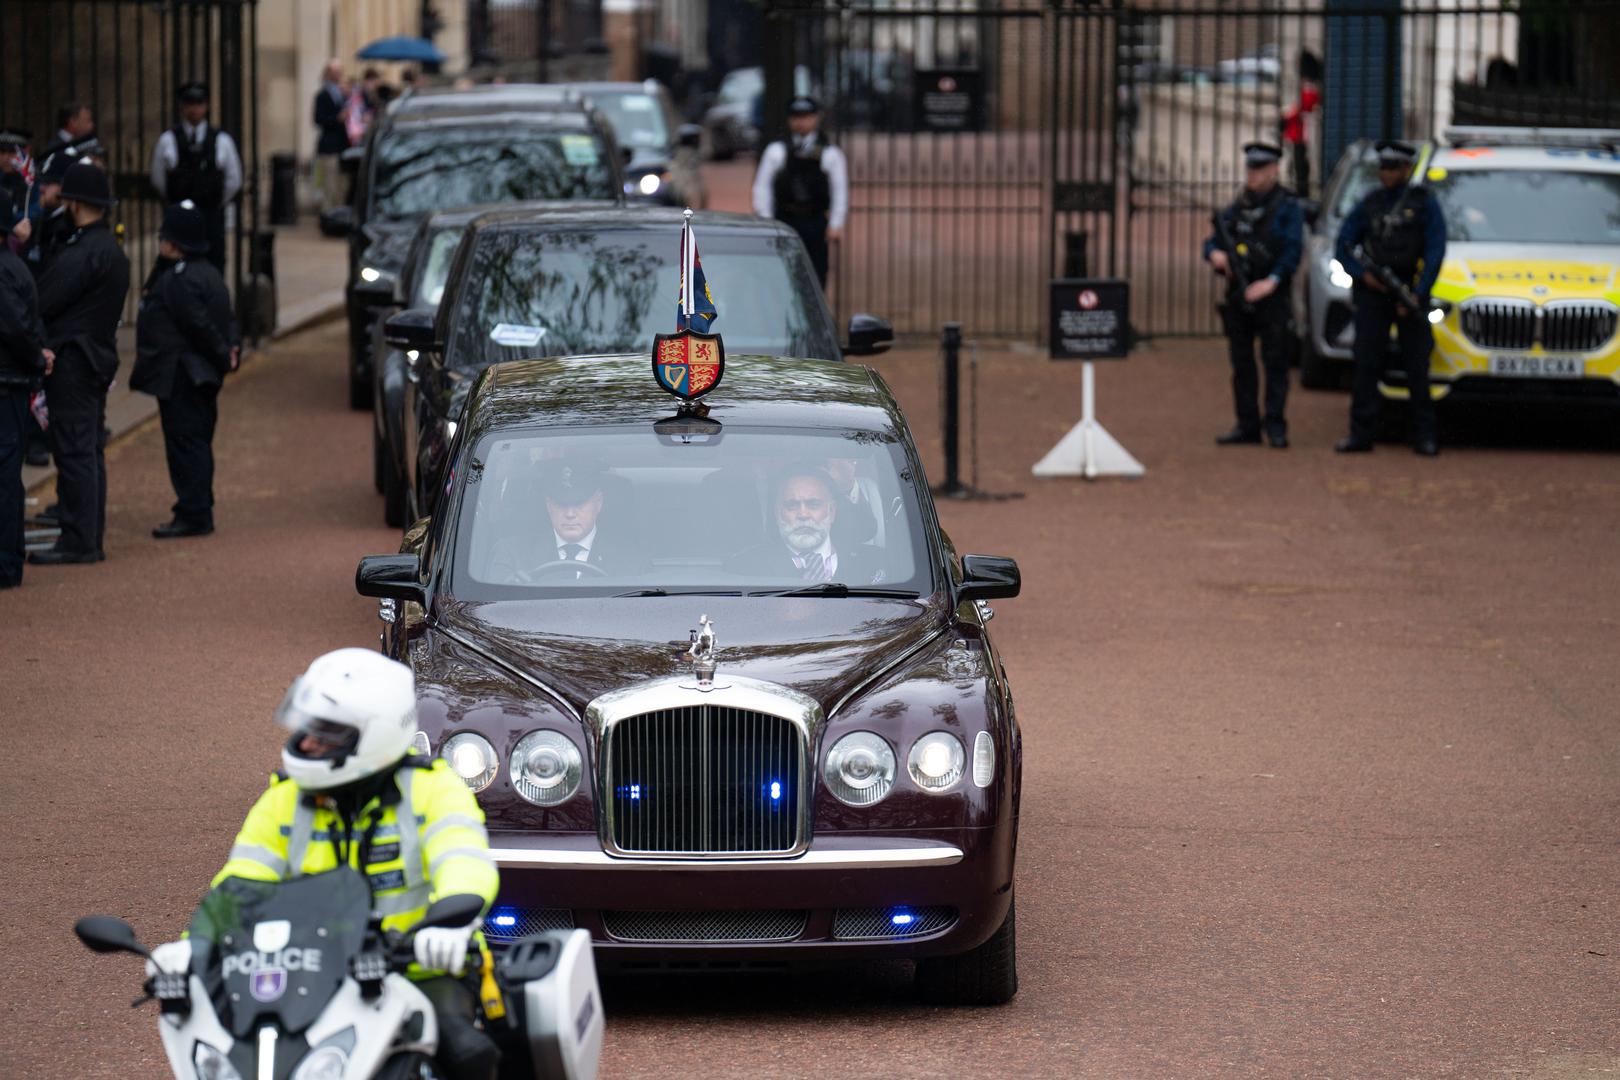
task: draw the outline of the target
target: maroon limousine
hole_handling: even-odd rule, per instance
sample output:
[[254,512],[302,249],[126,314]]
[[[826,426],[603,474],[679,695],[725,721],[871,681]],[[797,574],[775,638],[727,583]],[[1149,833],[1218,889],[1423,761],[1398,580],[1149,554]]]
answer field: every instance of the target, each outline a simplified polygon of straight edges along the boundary
[[472,389],[450,448],[435,515],[407,532],[401,553],[362,559],[356,587],[382,601],[383,649],[414,668],[419,695],[419,749],[444,756],[480,797],[503,881],[484,928],[493,943],[552,926],[589,929],[601,964],[615,970],[745,969],[887,957],[915,959],[919,993],[932,1002],[996,1004],[1016,992],[1014,885],[1022,745],[1004,668],[987,629],[990,599],[1017,596],[1020,576],[1012,559],[958,554],[940,526],[909,430],[888,388],[870,369],[842,362],[730,356],[723,381],[699,409],[681,409],[654,384],[645,355],[526,360],[492,366]]

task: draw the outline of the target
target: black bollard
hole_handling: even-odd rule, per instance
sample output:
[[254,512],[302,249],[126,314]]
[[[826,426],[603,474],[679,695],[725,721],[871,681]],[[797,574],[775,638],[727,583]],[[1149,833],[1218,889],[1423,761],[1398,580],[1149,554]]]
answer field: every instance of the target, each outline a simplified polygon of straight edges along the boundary
[[944,367],[944,411],[942,427],[945,470],[945,480],[938,490],[942,495],[957,495],[964,491],[960,478],[959,457],[960,367],[960,353],[962,341],[962,328],[960,323],[947,323],[943,325],[942,356]]

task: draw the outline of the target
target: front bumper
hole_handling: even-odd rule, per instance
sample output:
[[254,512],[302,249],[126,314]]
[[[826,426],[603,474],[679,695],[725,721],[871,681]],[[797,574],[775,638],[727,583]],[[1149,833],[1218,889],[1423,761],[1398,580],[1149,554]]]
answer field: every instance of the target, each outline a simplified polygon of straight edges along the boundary
[[[495,834],[491,845],[503,876],[496,909],[567,911],[571,924],[589,931],[601,966],[644,970],[796,965],[885,957],[908,958],[962,953],[983,942],[1003,923],[1011,900],[1014,826],[937,830],[895,834],[817,836],[805,854],[791,859],[646,860],[608,857],[595,834]],[[701,912],[791,916],[792,936],[761,940],[727,938],[712,931],[704,941],[629,937],[615,929],[635,913],[665,913],[671,925]],[[939,928],[880,937],[840,938],[836,931],[840,912],[890,908],[949,910],[952,915]]]

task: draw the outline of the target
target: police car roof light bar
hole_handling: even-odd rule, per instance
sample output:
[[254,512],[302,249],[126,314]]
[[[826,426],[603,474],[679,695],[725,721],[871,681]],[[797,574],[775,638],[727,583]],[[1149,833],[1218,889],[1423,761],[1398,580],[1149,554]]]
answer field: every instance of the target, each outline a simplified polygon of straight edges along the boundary
[[1474,125],[1463,125],[1445,128],[1442,133],[1442,139],[1449,148],[1489,147],[1548,147],[1576,149],[1613,150],[1620,146],[1620,130],[1608,129],[1553,127],[1517,127]]

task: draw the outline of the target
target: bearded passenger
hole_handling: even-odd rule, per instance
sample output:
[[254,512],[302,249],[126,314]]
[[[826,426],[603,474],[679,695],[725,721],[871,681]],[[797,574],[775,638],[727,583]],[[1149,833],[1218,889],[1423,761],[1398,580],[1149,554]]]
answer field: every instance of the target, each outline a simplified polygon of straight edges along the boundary
[[820,466],[804,466],[784,472],[773,486],[771,514],[779,539],[740,551],[728,561],[728,572],[801,580],[809,584],[836,582],[851,585],[876,584],[884,578],[876,549],[867,544],[839,546],[834,533],[841,501],[830,475]]

